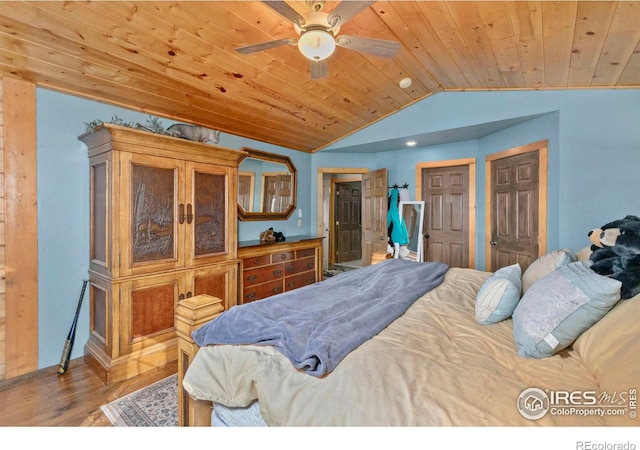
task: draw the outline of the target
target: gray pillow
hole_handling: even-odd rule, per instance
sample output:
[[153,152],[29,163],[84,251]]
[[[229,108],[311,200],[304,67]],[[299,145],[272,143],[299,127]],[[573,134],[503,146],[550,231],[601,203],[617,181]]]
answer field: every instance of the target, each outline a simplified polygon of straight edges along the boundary
[[621,283],[617,280],[597,274],[590,269],[591,262],[577,261],[559,268],[539,280],[523,295],[512,316],[514,334],[518,355],[533,358],[543,358],[554,354],[572,344],[580,335],[603,317],[620,299]]

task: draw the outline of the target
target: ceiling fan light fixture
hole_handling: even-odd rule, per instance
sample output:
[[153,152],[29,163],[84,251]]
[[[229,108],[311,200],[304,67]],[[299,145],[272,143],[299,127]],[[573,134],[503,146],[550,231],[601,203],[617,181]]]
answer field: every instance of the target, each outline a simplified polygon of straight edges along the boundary
[[320,61],[325,59],[332,55],[335,50],[336,44],[332,34],[324,30],[308,30],[300,35],[298,42],[299,51],[307,58],[313,61]]

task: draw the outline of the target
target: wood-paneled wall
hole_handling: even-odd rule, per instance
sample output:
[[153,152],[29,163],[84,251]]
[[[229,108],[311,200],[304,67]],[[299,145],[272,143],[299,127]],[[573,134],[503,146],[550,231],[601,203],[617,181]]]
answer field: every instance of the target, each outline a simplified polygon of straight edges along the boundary
[[5,77],[1,81],[0,103],[2,107],[0,117],[2,134],[1,145],[2,160],[1,207],[0,222],[2,226],[0,264],[2,271],[2,288],[0,306],[0,378],[12,378],[38,369],[38,256],[37,229],[36,84]]
[[4,230],[5,226],[4,212],[5,208],[4,173],[4,137],[3,104],[3,81],[0,76],[0,380],[6,379],[6,370],[5,357],[6,353],[5,348],[6,335],[5,330],[6,307],[5,302],[5,236]]

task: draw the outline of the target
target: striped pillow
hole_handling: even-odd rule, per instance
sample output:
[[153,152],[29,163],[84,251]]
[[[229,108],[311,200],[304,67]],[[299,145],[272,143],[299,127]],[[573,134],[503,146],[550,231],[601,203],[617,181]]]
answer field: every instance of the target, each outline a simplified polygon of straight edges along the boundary
[[521,280],[521,267],[517,262],[516,264],[502,268],[498,270],[484,282],[476,297],[475,310],[476,321],[481,324],[494,324],[506,319],[511,316],[520,299],[522,285]]

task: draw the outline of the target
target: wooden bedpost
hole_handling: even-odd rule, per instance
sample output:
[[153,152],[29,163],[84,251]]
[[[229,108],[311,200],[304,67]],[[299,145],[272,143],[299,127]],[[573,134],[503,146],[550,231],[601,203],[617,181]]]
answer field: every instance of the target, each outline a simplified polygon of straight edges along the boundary
[[198,400],[191,398],[182,386],[182,382],[187,369],[195,356],[199,348],[191,337],[192,332],[224,311],[223,300],[206,294],[179,300],[175,316],[175,327],[178,339],[178,426],[210,426],[211,422],[212,403],[208,401]]

